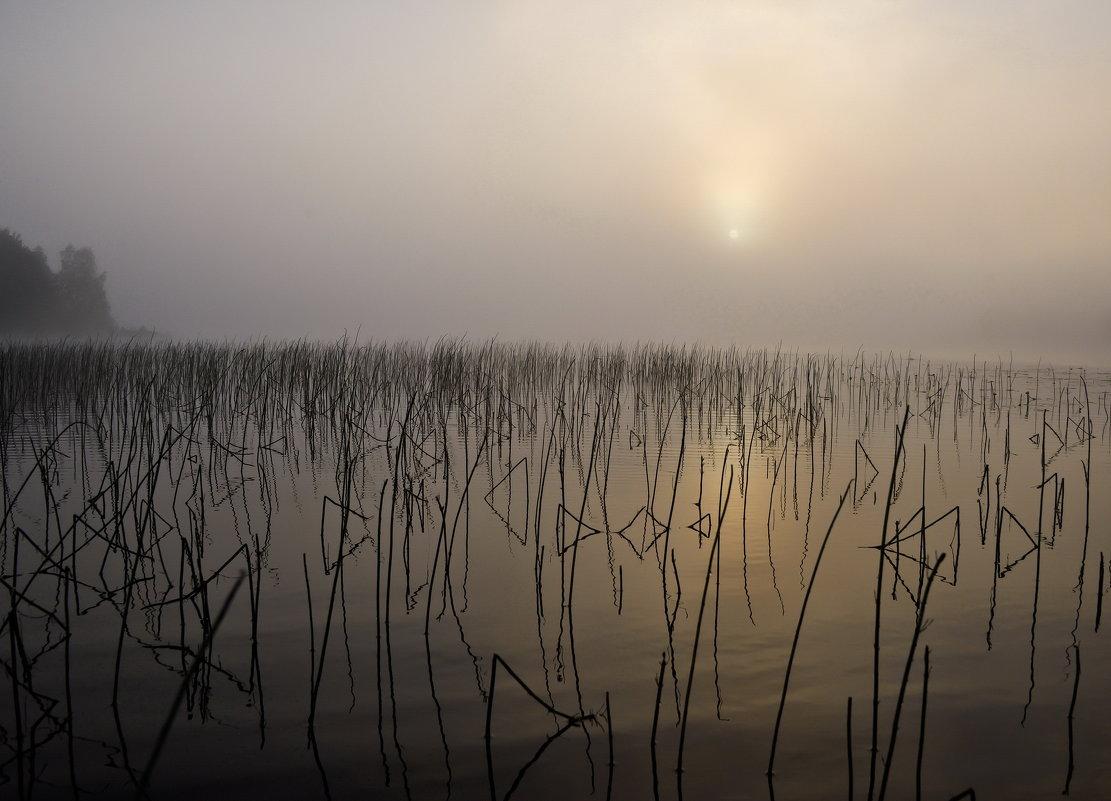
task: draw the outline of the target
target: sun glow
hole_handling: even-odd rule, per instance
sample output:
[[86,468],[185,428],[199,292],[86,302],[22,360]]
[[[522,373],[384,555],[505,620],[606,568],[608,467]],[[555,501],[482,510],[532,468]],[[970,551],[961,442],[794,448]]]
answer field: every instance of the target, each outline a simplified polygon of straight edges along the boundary
[[718,191],[712,201],[713,213],[720,231],[724,231],[729,244],[746,244],[750,242],[758,225],[758,205],[752,192]]

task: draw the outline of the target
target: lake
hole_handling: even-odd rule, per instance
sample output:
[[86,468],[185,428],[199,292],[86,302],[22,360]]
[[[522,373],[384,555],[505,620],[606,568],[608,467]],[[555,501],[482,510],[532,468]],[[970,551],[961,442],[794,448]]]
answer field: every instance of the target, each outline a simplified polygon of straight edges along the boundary
[[1102,607],[1111,577],[1111,373],[1075,365],[932,361],[912,354],[828,354],[670,346],[572,347],[443,341],[433,344],[8,343],[0,346],[0,456],[3,479],[0,782],[8,799],[237,797],[420,799],[900,799],[1108,797],[1111,792],[1110,647]]

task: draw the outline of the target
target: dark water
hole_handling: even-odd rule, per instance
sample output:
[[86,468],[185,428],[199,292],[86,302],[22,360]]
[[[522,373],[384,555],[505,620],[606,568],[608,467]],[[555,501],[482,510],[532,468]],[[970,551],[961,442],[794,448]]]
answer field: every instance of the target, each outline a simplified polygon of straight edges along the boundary
[[[1109,649],[1101,607],[1109,579],[1109,375],[1077,368],[931,363],[915,358],[841,358],[689,349],[565,350],[503,346],[181,346],[118,348],[69,344],[3,350],[3,602],[2,795],[15,798],[241,796],[287,798],[849,798],[950,798],[971,787],[981,799],[1106,798],[1111,791]],[[778,716],[773,782],[767,778]]]

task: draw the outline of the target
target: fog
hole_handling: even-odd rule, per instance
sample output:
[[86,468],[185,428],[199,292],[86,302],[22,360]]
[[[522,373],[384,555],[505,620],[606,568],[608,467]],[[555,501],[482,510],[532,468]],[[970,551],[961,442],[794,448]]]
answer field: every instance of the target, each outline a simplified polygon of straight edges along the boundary
[[0,9],[0,224],[56,257],[67,243],[94,249],[117,322],[183,337],[420,339],[467,338],[691,342],[833,350],[857,348],[1103,360],[1111,334],[1111,49],[1111,5],[1102,0],[1003,3],[968,0],[553,2],[469,2],[5,3]]

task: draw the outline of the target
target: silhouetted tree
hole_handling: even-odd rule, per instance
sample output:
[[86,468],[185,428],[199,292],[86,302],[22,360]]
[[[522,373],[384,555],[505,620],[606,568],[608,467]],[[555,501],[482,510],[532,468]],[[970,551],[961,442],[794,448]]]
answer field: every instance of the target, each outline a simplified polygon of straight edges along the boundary
[[108,333],[114,326],[104,288],[105,274],[98,271],[94,254],[90,248],[76,248],[69,244],[61,253],[61,268],[57,276],[57,282],[61,320],[66,330],[85,333]]
[[0,233],[0,331],[6,334],[39,332],[50,328],[56,316],[58,296],[55,278],[48,265],[45,254],[41,248],[31,249],[24,245],[19,235],[4,228]]
[[115,329],[104,288],[105,274],[98,271],[94,254],[90,249],[68,246],[61,252],[61,270],[57,273],[52,272],[42,248],[29,249],[16,233],[3,228],[0,232],[0,334],[13,335],[63,333],[69,334],[108,333]]

